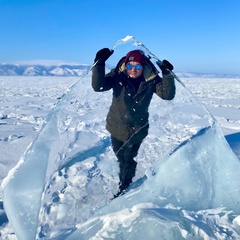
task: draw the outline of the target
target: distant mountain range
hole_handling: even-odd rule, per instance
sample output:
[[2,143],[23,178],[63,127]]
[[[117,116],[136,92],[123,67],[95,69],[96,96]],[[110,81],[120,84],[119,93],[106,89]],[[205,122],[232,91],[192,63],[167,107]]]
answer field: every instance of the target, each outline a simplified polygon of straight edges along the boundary
[[180,78],[240,78],[240,76],[238,75],[228,74],[224,74],[208,73],[195,73],[179,72],[175,72],[176,75]]
[[[89,65],[84,64],[74,65],[69,64],[55,65],[51,65],[31,64],[0,64],[0,76],[76,76],[80,77],[90,70],[91,66]],[[194,78],[198,77],[207,78],[236,78],[240,77],[240,76],[236,75],[224,74],[216,74],[196,73],[175,72],[178,77],[183,78]]]
[[11,64],[0,64],[0,76],[81,76],[89,70],[91,66],[82,64],[83,65],[69,65],[65,64],[61,65],[52,65],[50,66],[37,64],[31,65]]

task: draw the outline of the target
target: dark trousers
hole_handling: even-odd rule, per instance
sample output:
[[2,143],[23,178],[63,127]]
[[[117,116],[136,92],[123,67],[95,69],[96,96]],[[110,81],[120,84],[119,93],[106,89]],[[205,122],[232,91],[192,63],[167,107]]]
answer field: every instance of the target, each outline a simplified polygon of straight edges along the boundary
[[123,142],[111,136],[111,138],[113,150],[116,155],[118,159],[119,165],[120,170],[119,175],[120,182],[119,187],[119,194],[124,190],[128,188],[128,187],[132,182],[132,180],[135,175],[136,168],[137,164],[135,160],[134,162],[134,157],[136,157],[142,141],[132,144],[131,141]]

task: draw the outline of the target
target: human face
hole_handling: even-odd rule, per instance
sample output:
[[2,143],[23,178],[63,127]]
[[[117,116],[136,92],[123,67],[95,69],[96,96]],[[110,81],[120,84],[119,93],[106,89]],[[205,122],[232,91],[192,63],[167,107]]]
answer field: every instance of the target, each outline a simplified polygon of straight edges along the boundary
[[[130,75],[128,76],[132,78],[136,78],[138,77],[142,74],[143,70],[143,66],[140,70],[136,70],[136,68],[134,67],[131,68],[133,69],[129,70],[126,68],[127,74]],[[136,64],[140,64],[142,66],[139,62],[131,61],[126,64],[130,63],[132,66],[138,65]]]

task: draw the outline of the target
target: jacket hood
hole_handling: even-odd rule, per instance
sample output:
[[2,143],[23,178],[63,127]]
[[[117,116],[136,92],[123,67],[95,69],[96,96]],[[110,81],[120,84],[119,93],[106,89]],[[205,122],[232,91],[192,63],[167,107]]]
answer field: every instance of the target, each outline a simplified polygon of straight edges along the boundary
[[[145,66],[143,70],[143,75],[146,81],[150,81],[156,77],[159,73],[159,72],[155,67],[151,61],[147,58],[145,56]],[[123,57],[118,63],[116,67],[116,70],[118,73],[123,72],[126,74],[127,74],[125,66],[125,57]]]

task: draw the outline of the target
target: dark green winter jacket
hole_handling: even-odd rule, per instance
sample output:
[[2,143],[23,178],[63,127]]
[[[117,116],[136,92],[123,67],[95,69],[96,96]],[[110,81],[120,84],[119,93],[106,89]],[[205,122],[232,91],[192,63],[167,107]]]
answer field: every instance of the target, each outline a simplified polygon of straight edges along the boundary
[[138,78],[143,78],[137,91],[135,90],[133,82],[136,79],[131,79],[127,74],[125,69],[124,58],[122,58],[117,65],[118,66],[105,75],[105,67],[95,65],[92,69],[92,86],[95,92],[100,92],[112,89],[113,93],[112,103],[109,110],[106,121],[107,122],[106,127],[112,136],[123,142],[131,138],[135,142],[140,142],[148,135],[148,120],[149,114],[148,109],[154,92],[155,93],[164,100],[172,100],[175,95],[175,88],[174,79],[171,74],[163,74],[162,78],[157,74],[159,73],[152,63],[146,58],[146,63],[142,75]]

